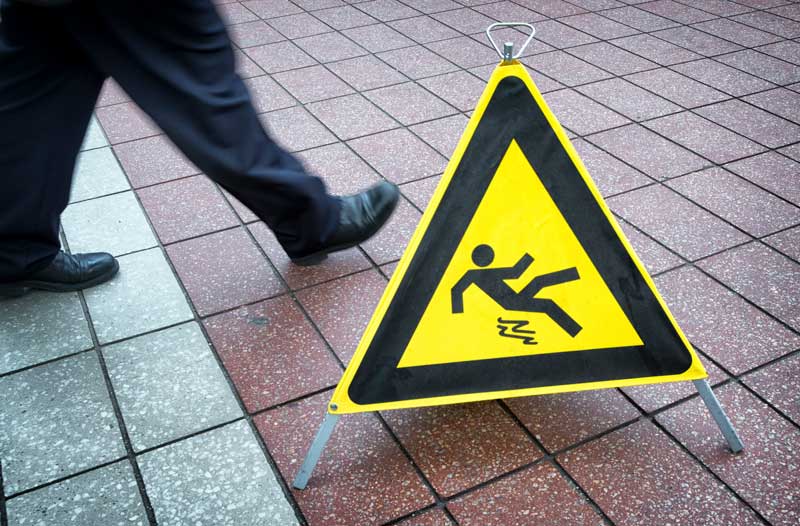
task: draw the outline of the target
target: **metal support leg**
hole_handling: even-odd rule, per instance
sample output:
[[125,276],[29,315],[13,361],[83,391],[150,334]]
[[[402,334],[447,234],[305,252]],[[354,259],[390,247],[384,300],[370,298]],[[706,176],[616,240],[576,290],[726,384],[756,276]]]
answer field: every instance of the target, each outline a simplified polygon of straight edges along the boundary
[[708,383],[706,379],[701,380],[694,380],[693,382],[703,400],[722,433],[733,453],[738,453],[742,451],[744,447],[740,439]]
[[340,416],[327,413],[319,429],[317,434],[308,451],[305,459],[293,483],[293,487],[300,490],[305,489],[315,467],[323,451],[325,446],[331,435]]

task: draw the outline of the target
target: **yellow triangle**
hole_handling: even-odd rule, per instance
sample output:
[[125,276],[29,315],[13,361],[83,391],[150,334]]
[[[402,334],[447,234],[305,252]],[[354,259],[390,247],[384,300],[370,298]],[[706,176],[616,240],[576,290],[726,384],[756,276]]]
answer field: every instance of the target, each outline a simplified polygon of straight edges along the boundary
[[[512,141],[417,327],[397,367],[408,367],[541,354],[644,345],[642,341],[516,142]],[[464,277],[463,285],[468,285],[461,295],[463,312],[454,313],[454,289]],[[473,261],[473,252],[477,246],[479,255],[494,254],[491,262],[483,261],[481,267]],[[504,272],[516,278],[502,280],[502,268],[510,269],[517,265],[517,269]],[[554,283],[537,290],[537,284]],[[483,282],[483,289],[474,282],[475,278]]]

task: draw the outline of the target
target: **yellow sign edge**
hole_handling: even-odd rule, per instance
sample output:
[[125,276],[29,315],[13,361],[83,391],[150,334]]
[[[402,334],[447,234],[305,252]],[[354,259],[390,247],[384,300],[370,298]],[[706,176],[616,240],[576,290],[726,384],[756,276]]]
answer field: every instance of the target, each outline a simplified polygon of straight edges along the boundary
[[[547,394],[695,380],[707,378],[707,374],[696,353],[656,288],[655,284],[618,224],[559,122],[546,103],[535,84],[523,66],[516,60],[510,63],[501,63],[495,68],[451,157],[446,169],[364,332],[356,350],[335,390],[328,408],[330,414],[339,414],[421,407]],[[347,390],[410,264],[451,180],[497,86],[503,79],[512,76],[523,80],[570,158],[620,240],[690,354],[692,361],[686,371],[677,375],[655,376],[518,389],[442,396],[363,405],[358,404],[349,399]]]

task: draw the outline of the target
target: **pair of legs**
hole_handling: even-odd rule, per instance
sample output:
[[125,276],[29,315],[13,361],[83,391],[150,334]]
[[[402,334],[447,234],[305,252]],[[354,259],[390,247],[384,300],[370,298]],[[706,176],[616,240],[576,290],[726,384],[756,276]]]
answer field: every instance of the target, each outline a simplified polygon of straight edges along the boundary
[[112,76],[198,168],[246,205],[270,227],[289,256],[296,260],[320,250],[335,235],[343,202],[328,194],[322,181],[308,174],[296,159],[276,145],[264,132],[243,82],[235,72],[235,58],[225,27],[210,0],[81,0],[62,7],[38,8],[8,0],[0,0],[0,239],[0,283],[14,282],[49,266],[59,252],[59,216],[67,205],[75,161],[104,79]]

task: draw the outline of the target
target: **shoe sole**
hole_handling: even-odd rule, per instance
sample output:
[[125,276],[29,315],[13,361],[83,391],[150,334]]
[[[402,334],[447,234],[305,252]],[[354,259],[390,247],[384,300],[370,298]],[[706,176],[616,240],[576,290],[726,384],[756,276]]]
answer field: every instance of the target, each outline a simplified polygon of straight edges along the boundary
[[118,261],[114,259],[114,266],[105,273],[85,282],[70,284],[64,284],[31,280],[23,281],[10,284],[0,284],[0,298],[5,299],[9,299],[21,297],[33,290],[39,290],[53,292],[73,292],[92,287],[108,281],[116,275],[119,269]]
[[396,209],[400,196],[400,192],[398,191],[392,203],[391,209],[385,221],[369,230],[362,240],[328,247],[322,250],[300,258],[291,259],[292,263],[299,266],[313,266],[325,261],[330,253],[338,252],[344,250],[354,247],[372,237],[386,225]]

